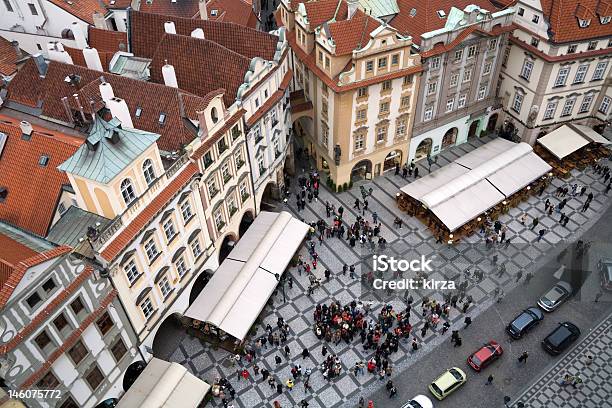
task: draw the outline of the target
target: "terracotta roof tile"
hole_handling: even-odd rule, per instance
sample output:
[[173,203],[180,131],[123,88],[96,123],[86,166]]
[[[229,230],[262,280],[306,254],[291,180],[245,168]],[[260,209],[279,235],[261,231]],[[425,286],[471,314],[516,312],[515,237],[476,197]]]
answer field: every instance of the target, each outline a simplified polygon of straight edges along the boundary
[[179,88],[199,96],[203,97],[222,86],[226,89],[224,100],[227,106],[231,105],[235,100],[238,88],[243,84],[245,76],[249,69],[251,60],[224,47],[212,41],[182,35],[164,34],[157,48],[150,66],[151,80],[158,83],[163,84],[162,67],[167,62],[174,66]]
[[288,87],[291,81],[293,74],[292,70],[288,69],[279,86],[278,90],[273,93],[247,121],[247,126],[252,126],[276,104],[282,99],[285,94],[285,91]]
[[37,254],[37,252],[15,240],[3,234],[0,234],[0,288],[7,282],[15,267],[18,264],[22,261]]
[[170,18],[166,16],[130,11],[130,30],[131,52],[140,57],[152,58],[164,33],[164,23],[169,20],[174,21],[177,35],[190,36],[192,31],[198,28],[202,28],[205,38],[210,41],[215,42],[234,52],[249,58],[259,57],[269,60],[273,60],[278,40],[277,36],[265,33],[232,23],[195,19],[189,19],[174,17]]
[[141,0],[139,10],[143,12],[168,16],[187,18],[194,18],[199,12],[198,0],[178,0],[173,2],[172,0]]
[[69,253],[72,249],[67,246],[62,246],[37,254],[21,261],[15,265],[11,274],[0,290],[0,310],[4,307],[12,295],[15,289],[29,268],[30,268],[44,262]]
[[109,305],[117,296],[117,292],[114,288],[101,302],[98,308],[86,317],[81,324],[66,340],[59,348],[55,350],[39,369],[37,370],[20,385],[19,389],[28,389],[38,382],[51,367],[58,358],[72,347],[76,343],[83,333],[93,322],[99,318]]
[[94,48],[100,52],[108,52],[127,51],[127,32],[122,32],[109,30],[99,29],[89,25],[88,34],[88,43],[90,47]]
[[57,309],[73,294],[79,289],[82,285],[93,273],[93,268],[91,265],[87,265],[80,274],[73,279],[67,287],[55,296],[51,302],[11,339],[7,343],[0,347],[0,355],[6,354],[15,348],[25,339],[44,323],[45,323],[50,316],[54,314]]
[[17,70],[17,65],[18,59],[15,50],[10,42],[4,38],[0,36],[0,74],[7,76],[14,74]]
[[507,32],[512,32],[516,27],[512,24],[507,26],[494,28],[490,33],[475,26],[471,26],[465,29],[460,33],[457,36],[454,40],[447,44],[442,44],[444,45],[437,44],[431,49],[421,53],[421,57],[426,58],[443,53],[447,52],[462,44],[463,41],[473,33],[477,33],[483,36],[497,36]]
[[[0,132],[5,133],[8,137],[0,159],[0,186],[8,189],[8,194],[5,200],[0,203],[0,219],[40,236],[46,236],[55,212],[61,192],[62,186],[69,183],[67,176],[56,168],[75,152],[82,141],[70,143],[52,136],[36,131],[32,132],[30,140],[24,140],[19,125],[0,121]],[[44,165],[39,164],[42,156],[48,156],[48,162]]]
[[[549,35],[553,42],[560,43],[564,43],[589,39],[594,38],[603,38],[612,36],[612,23],[602,24],[600,18],[608,16],[612,17],[612,2],[608,0],[580,0],[576,1],[562,0],[542,0],[541,2],[543,13],[549,25]],[[578,19],[590,20],[589,26],[584,28],[580,27]]]
[[378,21],[366,15],[357,16],[357,12],[351,19],[332,23],[329,24],[331,35],[336,45],[335,54],[339,56],[349,54],[354,50],[364,46],[368,43],[371,32],[381,25]]
[[[71,56],[74,65],[76,65],[87,68],[86,60],[84,59],[83,50],[66,46],[64,46],[65,51]],[[114,55],[114,52],[103,52],[98,52],[103,69],[106,72],[108,72],[111,59]]]
[[72,0],[69,2],[65,0],[47,0],[51,3],[80,19],[94,25],[93,14],[97,12],[103,14],[107,13],[103,2],[98,0]]
[[[488,0],[398,0],[397,1],[400,12],[389,24],[404,34],[411,35],[414,43],[420,45],[421,41],[421,35],[444,27],[447,20],[439,17],[436,11],[443,10],[448,15],[452,6],[462,10],[469,5],[475,5],[481,8],[492,12],[498,11],[500,7],[497,7]],[[411,14],[411,9],[417,10],[413,17]]]
[[111,241],[102,251],[100,255],[109,262],[122,252],[125,247],[135,238],[168,203],[189,181],[192,177],[198,173],[198,167],[196,163],[189,163],[147,206],[141,211],[139,215],[135,218],[116,236]]
[[[214,21],[220,21],[234,23],[250,28],[255,29],[258,21],[251,4],[242,0],[209,0],[207,3],[208,19]],[[216,14],[212,15],[214,10],[216,10]]]
[[606,48],[591,51],[587,51],[579,53],[551,56],[541,51],[537,47],[533,47],[532,45],[520,40],[516,37],[511,35],[509,38],[509,41],[523,48],[536,55],[540,58],[548,62],[555,62],[568,61],[580,59],[593,57],[602,56],[609,54],[610,50]]
[[304,3],[304,5],[310,28],[312,30],[335,17],[336,21],[346,20],[348,13],[348,6],[345,0],[319,0],[315,1],[309,1]]

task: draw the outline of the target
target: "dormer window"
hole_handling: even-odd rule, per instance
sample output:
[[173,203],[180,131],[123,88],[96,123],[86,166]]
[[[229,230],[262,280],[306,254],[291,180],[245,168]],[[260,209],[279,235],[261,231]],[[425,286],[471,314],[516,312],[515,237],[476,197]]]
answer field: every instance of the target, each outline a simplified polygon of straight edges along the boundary
[[155,173],[152,161],[150,159],[146,159],[148,160],[145,160],[142,166],[143,172],[143,174],[148,185],[151,185],[155,180]]
[[577,49],[577,44],[573,44],[568,46],[568,50],[567,52],[568,54],[575,53]]
[[49,156],[46,155],[42,155],[39,159],[39,160],[38,164],[42,167],[46,167],[49,161]]
[[409,13],[411,17],[415,17],[417,13],[417,12],[416,8],[412,8],[410,11],[410,13]]
[[611,19],[612,21],[612,16],[603,16],[605,17],[600,17],[600,23],[603,25],[610,23]]
[[444,10],[439,10],[438,9],[437,14],[440,19],[442,19],[446,18],[446,14],[445,14]]
[[124,179],[121,184],[121,193],[124,201],[126,205],[128,205],[132,203],[136,198],[135,192],[132,184],[130,180],[128,179]]
[[166,115],[164,112],[161,112],[159,116],[159,117],[158,121],[160,125],[163,125],[165,123]]
[[211,12],[211,16],[217,16],[218,14],[218,9],[212,9]]
[[135,116],[136,118],[140,118],[142,113],[142,109],[141,107],[137,107],[135,111]]
[[532,18],[532,22],[536,24],[539,23],[539,15],[534,15]]
[[585,28],[589,26],[590,24],[590,20],[579,19],[579,25],[581,28]]
[[217,123],[219,119],[217,110],[214,106],[211,110],[211,120],[214,122],[212,123]]

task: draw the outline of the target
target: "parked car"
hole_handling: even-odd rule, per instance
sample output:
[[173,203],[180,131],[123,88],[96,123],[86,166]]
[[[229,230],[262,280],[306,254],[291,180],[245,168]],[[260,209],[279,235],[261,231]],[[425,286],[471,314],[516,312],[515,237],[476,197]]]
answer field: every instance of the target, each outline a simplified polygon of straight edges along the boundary
[[465,373],[457,367],[453,367],[445,372],[429,385],[429,390],[438,400],[442,400],[457,389],[466,382],[467,378]]
[[557,355],[561,353],[571,345],[580,335],[580,331],[577,326],[570,322],[562,322],[542,341],[543,348],[552,355]]
[[515,339],[519,339],[522,337],[542,320],[543,320],[544,316],[542,311],[536,307],[531,307],[526,309],[508,324],[506,330],[511,337]]
[[468,364],[476,371],[478,372],[499,358],[503,354],[503,350],[501,346],[496,342],[492,340],[485,344],[478,350],[469,356],[467,359]]
[[423,395],[417,395],[412,399],[404,404],[401,408],[433,408],[433,404],[431,400],[427,397]]
[[551,312],[555,310],[570,297],[573,293],[572,287],[569,283],[562,281],[557,283],[538,300],[538,306],[547,312]]
[[598,269],[601,275],[601,284],[603,289],[608,291],[612,291],[612,258],[601,258],[598,263]]

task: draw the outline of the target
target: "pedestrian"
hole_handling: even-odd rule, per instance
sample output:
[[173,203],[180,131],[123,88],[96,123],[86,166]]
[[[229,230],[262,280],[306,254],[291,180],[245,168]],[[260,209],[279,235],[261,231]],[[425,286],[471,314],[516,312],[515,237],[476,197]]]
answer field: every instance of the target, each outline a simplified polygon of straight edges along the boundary
[[517,272],[516,279],[515,283],[518,283],[522,277],[523,274],[521,270],[520,270]]
[[358,408],[365,408],[365,400],[363,396],[360,396],[359,401]]
[[587,191],[587,187],[585,186],[583,186],[580,191],[580,196],[583,196],[586,191]]
[[309,355],[309,350],[306,348],[304,348],[302,352],[302,358],[304,359],[308,357]]
[[415,179],[418,178],[419,173],[419,169],[417,166],[414,170],[414,177]]
[[588,209],[590,205],[590,201],[586,201],[583,206],[581,212],[586,212]]
[[466,329],[472,322],[471,318],[470,316],[466,316],[464,320],[465,326]]
[[276,382],[274,378],[275,377],[269,377],[268,382],[269,386],[273,389],[276,388]]
[[277,365],[281,364],[282,360],[280,356],[276,355],[275,358],[276,365]]
[[288,379],[286,382],[286,385],[289,391],[291,391],[294,385],[294,381],[292,379]]
[[284,353],[286,357],[289,357],[290,355],[290,349],[288,345],[285,345],[284,348]]
[[282,408],[280,402],[275,400],[273,403],[273,407],[276,408]]
[[526,285],[529,284],[530,280],[533,278],[533,274],[530,272],[528,272],[525,277],[525,283]]
[[393,386],[390,391],[389,398],[392,398],[396,396],[397,392],[397,388],[394,386]]
[[323,357],[325,357],[328,351],[327,347],[324,344],[322,347],[321,353]]
[[524,351],[518,358],[519,363],[524,363],[525,365],[528,357],[528,352],[526,351]]
[[537,240],[538,242],[541,241],[541,240],[545,234],[546,233],[546,229],[540,229],[538,232],[538,236]]
[[329,281],[330,280],[331,272],[330,273],[329,269],[326,269],[324,273],[324,274],[326,281]]
[[529,229],[533,230],[539,223],[539,221],[538,217],[535,217],[532,222],[531,228]]
[[462,339],[461,337],[457,337],[457,338],[454,344],[454,347],[460,347],[462,344]]
[[598,292],[595,296],[594,302],[597,303],[598,303],[599,299],[603,296],[603,294],[600,290],[600,292]]
[[359,210],[360,208],[360,203],[359,199],[355,199],[353,208],[355,208]]
[[486,382],[485,385],[491,385],[493,383],[494,377],[491,373],[488,377]]
[[282,394],[283,390],[283,385],[279,382],[280,383],[276,384],[276,390],[278,394]]
[[525,213],[523,213],[520,218],[519,220],[522,225],[524,226],[526,224],[527,218],[527,214]]
[[262,380],[265,381],[267,380],[269,375],[269,371],[267,369],[263,368],[264,369],[261,369]]
[[248,380],[250,375],[247,369],[245,369],[247,368],[243,369],[241,373],[243,379]]

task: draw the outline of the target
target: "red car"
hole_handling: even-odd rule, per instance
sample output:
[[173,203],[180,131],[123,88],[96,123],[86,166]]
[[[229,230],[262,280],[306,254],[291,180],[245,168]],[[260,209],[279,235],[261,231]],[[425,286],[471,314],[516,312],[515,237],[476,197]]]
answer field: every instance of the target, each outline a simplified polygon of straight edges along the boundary
[[478,350],[469,356],[467,359],[468,364],[476,371],[478,372],[497,359],[503,354],[503,349],[496,341],[490,341]]

